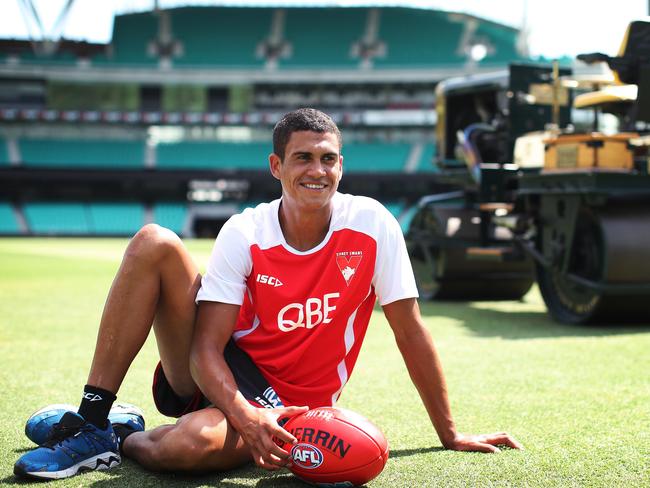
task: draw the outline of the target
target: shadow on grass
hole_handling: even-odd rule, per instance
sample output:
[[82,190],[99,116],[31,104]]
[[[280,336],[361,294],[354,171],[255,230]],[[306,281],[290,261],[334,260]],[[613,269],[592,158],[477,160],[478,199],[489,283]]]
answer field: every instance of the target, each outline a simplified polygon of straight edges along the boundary
[[[233,487],[251,486],[250,482],[244,483],[236,479],[258,480],[254,485],[259,488],[275,488],[279,487],[292,488],[303,488],[307,485],[285,470],[273,474],[251,464],[240,468],[221,473],[213,473],[198,475],[189,475],[153,472],[145,470],[132,461],[125,459],[121,467],[104,472],[105,479],[92,481],[83,479],[84,474],[76,475],[80,485],[91,486],[98,488],[116,488],[125,486],[136,485],[140,488],[151,486],[180,486],[187,488],[206,486]],[[426,448],[402,449],[390,451],[390,458],[398,458],[434,452],[444,451],[443,447],[424,447]],[[27,485],[31,484],[41,485],[48,480],[26,479],[20,478],[10,475],[0,480],[0,484],[4,486]]]
[[596,337],[645,333],[650,332],[650,323],[606,324],[572,325],[554,322],[547,313],[525,310],[516,310],[518,302],[510,302],[512,310],[500,310],[496,308],[490,308],[491,303],[443,301],[429,302],[420,301],[421,314],[426,317],[441,316],[448,317],[458,321],[473,334],[480,337],[498,337],[515,340],[520,339],[564,337]]
[[439,446],[437,447],[430,447],[422,448],[406,449],[390,450],[390,458],[394,458],[405,457],[422,454],[428,453],[445,451],[445,448]]

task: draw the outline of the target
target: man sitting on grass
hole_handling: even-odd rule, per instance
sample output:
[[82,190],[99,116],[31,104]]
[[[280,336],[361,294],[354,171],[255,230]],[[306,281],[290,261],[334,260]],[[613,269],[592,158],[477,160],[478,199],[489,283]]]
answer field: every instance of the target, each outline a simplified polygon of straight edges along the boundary
[[[464,435],[457,432],[451,415],[443,373],[430,334],[423,325],[418,308],[416,286],[399,224],[383,206],[372,199],[337,193],[342,173],[341,134],[330,116],[312,109],[301,109],[285,115],[274,128],[270,170],[282,187],[282,198],[230,218],[219,233],[203,279],[179,237],[156,225],[146,225],[130,241],[106,302],[93,361],[78,413],[66,412],[54,426],[45,445],[23,455],[15,464],[15,474],[40,478],[67,477],[82,469],[104,469],[120,463],[120,452],[152,470],[187,471],[226,470],[252,461],[272,471],[288,464],[288,453],[273,441],[274,436],[291,445],[297,440],[277,423],[277,418],[335,404],[353,369],[377,298],[382,306],[410,374],[443,445],[447,449],[498,452],[497,444],[520,448],[520,444],[507,434]],[[163,414],[179,418],[178,423],[144,431],[144,422],[135,414],[112,425],[107,418],[123,378],[153,326],[161,359],[152,385],[156,405]]]

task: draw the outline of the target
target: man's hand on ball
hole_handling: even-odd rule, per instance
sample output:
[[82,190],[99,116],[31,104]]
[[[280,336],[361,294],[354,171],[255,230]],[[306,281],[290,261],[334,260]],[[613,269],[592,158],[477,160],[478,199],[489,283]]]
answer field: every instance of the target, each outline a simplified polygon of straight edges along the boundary
[[502,451],[498,446],[505,446],[514,449],[524,449],[523,445],[510,435],[505,432],[477,435],[457,434],[455,438],[444,446],[448,449],[462,451],[472,451],[488,453],[497,453]]
[[273,409],[261,408],[250,408],[244,421],[235,426],[245,442],[249,446],[253,460],[259,466],[265,469],[273,471],[285,466],[289,463],[288,452],[281,448],[273,439],[277,438],[290,445],[297,442],[294,436],[278,425],[277,420],[281,417],[291,417],[307,411],[309,407],[282,407]]

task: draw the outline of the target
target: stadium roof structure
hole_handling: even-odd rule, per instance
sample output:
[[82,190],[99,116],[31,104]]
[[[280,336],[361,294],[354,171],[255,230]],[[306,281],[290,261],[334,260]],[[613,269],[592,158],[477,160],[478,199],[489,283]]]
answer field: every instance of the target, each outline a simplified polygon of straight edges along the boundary
[[311,83],[400,82],[406,80],[417,82],[437,81],[452,75],[490,70],[527,58],[518,29],[462,13],[407,7],[277,7],[185,6],[115,15],[111,41],[105,44],[61,39],[41,41],[0,40],[0,76],[92,82],[180,83],[222,85],[257,83]]

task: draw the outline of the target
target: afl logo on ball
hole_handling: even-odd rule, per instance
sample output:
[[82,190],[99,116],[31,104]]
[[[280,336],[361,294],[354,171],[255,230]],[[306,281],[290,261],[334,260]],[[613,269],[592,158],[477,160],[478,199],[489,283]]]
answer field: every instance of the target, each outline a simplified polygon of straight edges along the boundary
[[319,449],[309,444],[300,443],[291,448],[290,455],[295,464],[305,469],[314,469],[320,466],[323,461],[323,455]]

